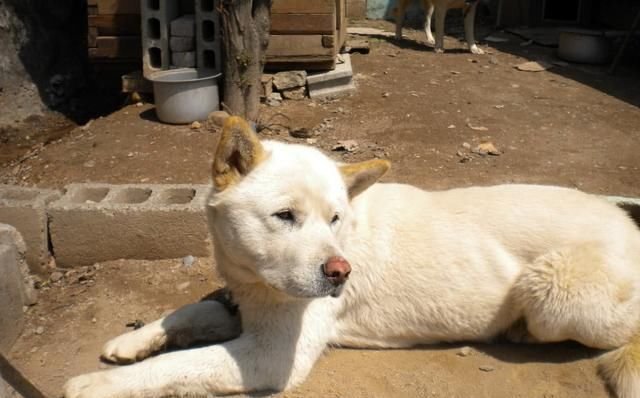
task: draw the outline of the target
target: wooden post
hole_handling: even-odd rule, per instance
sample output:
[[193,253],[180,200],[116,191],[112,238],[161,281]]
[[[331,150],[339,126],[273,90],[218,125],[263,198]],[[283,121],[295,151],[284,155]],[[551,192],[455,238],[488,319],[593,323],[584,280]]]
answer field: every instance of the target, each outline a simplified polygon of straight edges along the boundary
[[266,51],[269,41],[271,5],[271,0],[221,0],[221,7],[222,27],[223,31],[224,73],[224,93],[223,102],[232,114],[242,116],[251,121],[257,121],[259,110],[261,86],[261,78],[266,60]]

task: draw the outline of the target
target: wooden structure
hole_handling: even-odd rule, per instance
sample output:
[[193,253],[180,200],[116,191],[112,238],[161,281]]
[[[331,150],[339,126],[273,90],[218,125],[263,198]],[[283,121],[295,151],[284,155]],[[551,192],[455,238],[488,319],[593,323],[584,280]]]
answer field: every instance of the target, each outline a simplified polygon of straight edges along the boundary
[[87,0],[88,26],[87,42],[89,59],[94,63],[100,62],[141,63],[141,39],[140,0]]
[[[288,69],[324,70],[333,69],[338,54],[346,39],[346,0],[273,0],[272,8],[271,33],[267,56],[267,69]],[[89,58],[92,63],[140,63],[142,58],[141,35],[140,0],[87,0],[88,12],[88,50]],[[180,0],[181,3],[189,0]]]
[[302,69],[313,70],[332,69],[335,65],[336,57],[346,38],[346,0],[273,0],[271,19],[271,33],[269,45],[267,52],[267,68],[272,69]]

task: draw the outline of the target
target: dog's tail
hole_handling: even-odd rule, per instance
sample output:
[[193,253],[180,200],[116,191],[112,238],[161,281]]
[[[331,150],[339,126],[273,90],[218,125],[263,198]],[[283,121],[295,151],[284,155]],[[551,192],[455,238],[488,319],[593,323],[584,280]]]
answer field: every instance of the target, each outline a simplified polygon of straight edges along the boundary
[[640,204],[633,202],[620,202],[616,205],[624,210],[635,223],[640,228]]
[[640,335],[636,335],[630,342],[623,346],[607,353],[603,355],[599,358],[599,370],[601,375],[612,389],[618,398],[635,398],[640,397]]

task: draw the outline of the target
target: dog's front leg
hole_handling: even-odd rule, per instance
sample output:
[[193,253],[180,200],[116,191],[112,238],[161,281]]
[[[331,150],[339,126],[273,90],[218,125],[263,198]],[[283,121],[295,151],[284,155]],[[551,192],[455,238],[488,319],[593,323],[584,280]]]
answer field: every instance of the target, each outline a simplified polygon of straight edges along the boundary
[[141,360],[169,345],[185,347],[196,342],[214,342],[225,341],[239,336],[241,331],[241,323],[239,315],[231,311],[221,303],[217,301],[203,301],[198,303],[187,305],[175,311],[166,317],[155,321],[137,330],[131,331],[115,338],[106,343],[103,349],[102,356],[106,360],[117,363],[129,363]]
[[469,47],[471,53],[480,55],[485,53],[484,51],[478,47],[475,41],[474,32],[475,17],[478,1],[474,1],[465,12],[464,22],[465,32],[465,38]]
[[435,28],[436,32],[435,39],[435,53],[443,53],[444,51],[445,22],[447,11],[446,6],[440,5],[435,7]]
[[424,30],[426,37],[426,41],[428,45],[435,45],[435,40],[432,33],[431,26],[432,17],[434,12],[434,3],[430,0],[424,0],[425,18]]
[[65,398],[150,398],[170,396],[182,397],[208,396],[266,390],[282,390],[302,382],[326,346],[333,329],[333,319],[314,315],[296,317],[293,311],[283,310],[281,314],[263,314],[257,323],[248,319],[248,327],[240,337],[222,344],[201,348],[167,353],[133,365],[79,376],[70,380],[64,388]]

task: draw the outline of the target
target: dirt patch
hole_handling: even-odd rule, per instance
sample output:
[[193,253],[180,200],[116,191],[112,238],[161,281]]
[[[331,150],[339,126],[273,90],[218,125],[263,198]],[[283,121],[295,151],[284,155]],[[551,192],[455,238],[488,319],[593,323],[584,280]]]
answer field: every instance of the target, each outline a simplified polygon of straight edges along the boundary
[[[619,76],[605,75],[604,68],[570,65],[539,72],[522,72],[513,67],[528,60],[553,59],[551,50],[534,46],[522,47],[516,37],[482,57],[462,52],[460,43],[449,37],[445,44],[450,51],[440,56],[424,45],[423,33],[406,29],[407,39],[400,42],[385,38],[371,38],[371,54],[351,56],[358,90],[353,96],[335,101],[288,101],[279,107],[263,107],[262,137],[311,144],[346,162],[378,157],[391,159],[393,167],[384,180],[405,182],[432,189],[511,182],[557,184],[596,193],[640,196],[640,96],[638,71],[622,70]],[[459,356],[460,345],[384,351],[331,350],[321,360],[306,383],[283,397],[353,396],[514,397],[607,397],[604,387],[595,372],[594,352],[574,345],[528,346],[500,345],[474,345],[469,356]],[[209,259],[198,259],[196,269],[184,270],[180,261],[120,261],[100,264],[90,282],[63,280],[45,287],[39,304],[28,311],[28,327],[12,353],[13,360],[37,383],[55,397],[67,377],[106,366],[97,360],[102,343],[127,329],[125,324],[136,319],[153,320],[166,310],[198,299],[220,284],[208,272],[213,265]],[[163,125],[154,118],[152,105],[128,106],[109,116],[98,119],[44,145],[32,147],[20,160],[5,162],[0,172],[0,182],[60,188],[71,182],[144,183],[208,183],[211,158],[219,133],[216,129]],[[310,138],[292,138],[289,129],[306,128],[318,133]],[[481,144],[492,143],[499,154],[483,156],[478,149]],[[389,23],[370,23],[379,26],[394,31]],[[10,150],[0,144],[0,157]],[[341,141],[344,150],[332,150]]]

